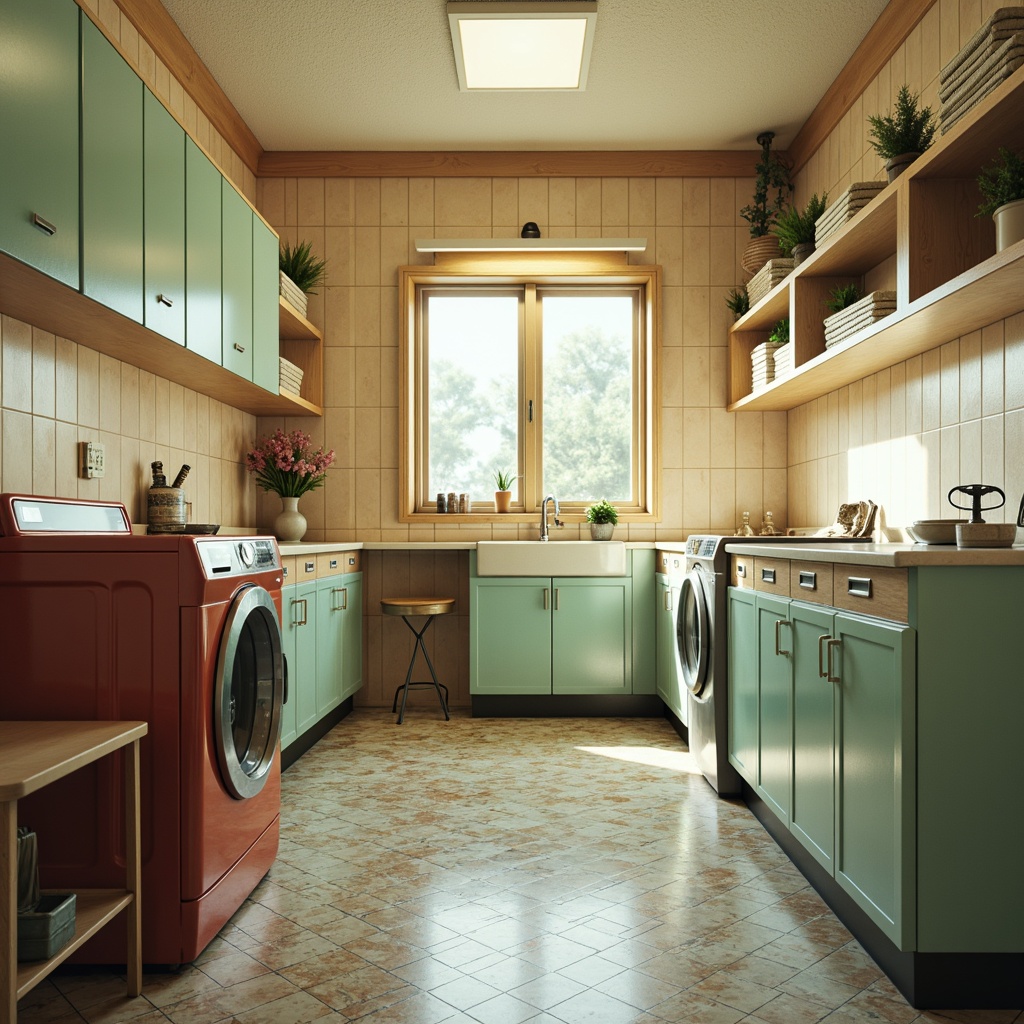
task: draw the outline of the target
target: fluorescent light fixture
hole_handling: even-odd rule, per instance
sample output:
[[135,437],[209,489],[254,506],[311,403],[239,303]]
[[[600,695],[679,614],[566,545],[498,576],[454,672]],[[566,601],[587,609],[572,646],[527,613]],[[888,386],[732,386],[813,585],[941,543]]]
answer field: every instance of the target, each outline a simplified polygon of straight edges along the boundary
[[647,238],[518,238],[470,239],[415,239],[416,252],[521,252],[534,251],[563,252],[604,252],[608,251],[643,252],[647,247]]
[[598,4],[581,0],[532,0],[528,2],[455,0],[446,4],[461,91],[498,91],[521,90],[580,91],[585,90]]

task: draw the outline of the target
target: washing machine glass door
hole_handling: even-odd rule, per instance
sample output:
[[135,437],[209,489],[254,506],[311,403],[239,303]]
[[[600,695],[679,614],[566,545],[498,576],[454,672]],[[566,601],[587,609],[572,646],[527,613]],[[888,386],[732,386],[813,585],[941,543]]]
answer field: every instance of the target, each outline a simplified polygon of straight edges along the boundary
[[215,741],[224,785],[233,796],[240,799],[253,797],[263,789],[276,752],[280,732],[284,679],[281,634],[273,598],[265,589],[253,585],[241,589],[233,600],[221,639],[214,690]]
[[677,616],[677,644],[683,683],[695,697],[700,698],[706,684],[709,670],[711,647],[711,624],[707,593],[703,575],[698,569],[694,568],[683,579],[679,596]]

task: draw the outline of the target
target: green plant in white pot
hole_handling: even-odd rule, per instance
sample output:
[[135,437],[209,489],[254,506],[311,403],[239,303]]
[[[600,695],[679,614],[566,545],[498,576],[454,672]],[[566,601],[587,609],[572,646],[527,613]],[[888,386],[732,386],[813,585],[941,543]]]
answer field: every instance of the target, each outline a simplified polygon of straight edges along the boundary
[[898,92],[895,110],[891,110],[887,115],[872,115],[868,117],[871,144],[877,153],[886,163],[887,178],[890,183],[900,174],[930,146],[936,130],[930,106],[918,110],[918,94],[912,94],[905,83]]
[[978,216],[992,216],[995,224],[996,234],[996,251],[1000,252],[1024,238],[1024,155],[1000,147],[997,160],[991,165],[983,169],[978,179],[978,187],[984,201],[979,208]]
[[618,521],[618,513],[616,508],[606,500],[603,499],[586,508],[586,520],[590,524],[591,536],[593,540],[611,540],[614,528]]

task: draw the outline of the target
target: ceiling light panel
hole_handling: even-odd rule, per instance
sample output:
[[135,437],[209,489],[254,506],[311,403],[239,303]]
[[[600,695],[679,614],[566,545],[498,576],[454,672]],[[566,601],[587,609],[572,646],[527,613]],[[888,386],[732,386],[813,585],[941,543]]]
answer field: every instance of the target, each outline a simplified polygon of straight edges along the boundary
[[577,0],[535,0],[531,2],[509,2],[497,0],[493,2],[448,2],[447,9],[461,91],[581,91],[585,88],[596,19],[597,3]]

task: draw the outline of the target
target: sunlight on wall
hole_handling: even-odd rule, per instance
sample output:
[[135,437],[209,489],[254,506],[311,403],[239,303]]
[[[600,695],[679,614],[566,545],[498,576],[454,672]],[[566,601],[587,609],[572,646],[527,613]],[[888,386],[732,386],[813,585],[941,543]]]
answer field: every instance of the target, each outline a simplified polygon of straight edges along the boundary
[[840,480],[840,500],[874,500],[882,505],[883,519],[878,525],[895,530],[923,518],[950,518],[953,514],[946,505],[945,512],[940,508],[939,467],[918,434],[850,448],[846,461],[846,481]]

